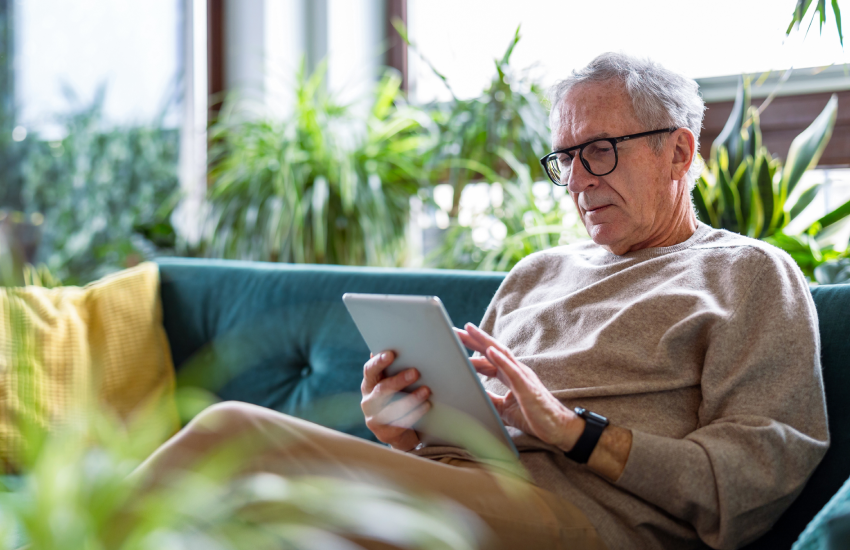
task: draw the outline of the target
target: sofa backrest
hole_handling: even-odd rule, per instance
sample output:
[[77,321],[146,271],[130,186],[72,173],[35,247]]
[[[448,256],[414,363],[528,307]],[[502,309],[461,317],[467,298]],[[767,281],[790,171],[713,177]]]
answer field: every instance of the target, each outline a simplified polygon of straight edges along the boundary
[[[180,382],[208,387],[223,399],[249,402],[314,421],[357,436],[374,439],[365,426],[359,406],[362,366],[370,353],[340,299],[345,292],[434,295],[441,297],[456,327],[468,321],[478,323],[505,274],[440,270],[410,270],[297,265],[208,260],[160,259],[164,321]],[[850,284],[816,287],[811,290],[818,310],[822,347],[822,360],[832,443],[829,451],[800,496],[769,534],[750,546],[749,550],[788,548],[805,526],[850,475]]]
[[370,352],[340,299],[345,292],[439,295],[455,325],[479,321],[505,274],[460,271],[363,268],[181,259],[163,259],[159,262],[164,319],[179,382],[206,387],[223,399],[249,402],[303,418],[358,436],[375,440],[366,427],[359,404],[363,365]]

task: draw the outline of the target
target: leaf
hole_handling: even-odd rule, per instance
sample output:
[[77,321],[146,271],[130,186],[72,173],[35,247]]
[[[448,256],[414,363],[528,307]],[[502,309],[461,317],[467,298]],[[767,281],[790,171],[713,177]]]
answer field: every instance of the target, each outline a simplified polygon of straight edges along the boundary
[[826,262],[816,267],[814,271],[815,280],[820,284],[845,284],[850,283],[850,258],[842,258],[842,259]]
[[831,0],[831,3],[833,10],[840,42],[843,49],[843,31],[841,21],[841,16],[840,9],[838,4],[838,0]]
[[725,168],[728,161],[728,157],[725,147],[721,146],[718,153],[719,160],[717,170],[715,174],[716,184],[720,191],[718,215],[720,226],[735,232],[740,231],[741,227],[740,201],[736,187],[731,184],[729,174]]
[[724,127],[712,145],[711,157],[715,158],[721,147],[725,147],[728,155],[729,172],[734,174],[743,159],[743,141],[741,133],[746,115],[750,106],[749,86],[745,84],[743,77],[739,77],[736,95],[732,110]]
[[[755,172],[755,177],[758,196],[762,211],[762,217],[761,230],[755,232],[754,237],[756,238],[760,237],[765,229],[765,223],[769,226],[773,218],[776,197],[773,185],[773,180],[770,165],[769,156],[766,149],[762,149],[757,156]],[[772,232],[768,226],[768,235]]]
[[798,27],[804,15],[807,11],[810,5],[812,0],[797,0],[796,6],[792,15],[792,19],[786,31],[786,36],[790,34],[790,33],[796,25]]
[[802,193],[794,205],[789,212],[790,219],[793,220],[798,215],[813,201],[820,189],[821,184],[814,184],[814,185]]
[[753,193],[748,219],[747,232],[747,236],[754,238],[759,238],[763,230],[765,221],[764,208],[761,198],[758,193]]
[[816,166],[832,134],[837,114],[837,96],[833,94],[824,109],[814,121],[799,135],[792,141],[782,173],[780,184],[780,193],[783,198],[789,196],[806,170]]
[[500,61],[497,61],[497,67],[499,68],[507,66],[510,62],[510,58],[515,48],[521,37],[520,32],[521,25],[518,25],[516,29],[515,34],[512,40]]
[[815,222],[812,226],[820,225],[821,230],[842,220],[848,216],[850,216],[850,200],[838,207]]
[[716,214],[708,197],[709,192],[708,188],[708,184],[703,176],[700,176],[692,192],[694,202],[697,212],[699,220],[713,227],[717,227]]
[[744,215],[745,212],[749,214],[751,186],[749,184],[749,179],[751,159],[747,158],[739,166],[728,186],[734,190],[734,210],[737,223],[740,231],[746,232],[747,221]]

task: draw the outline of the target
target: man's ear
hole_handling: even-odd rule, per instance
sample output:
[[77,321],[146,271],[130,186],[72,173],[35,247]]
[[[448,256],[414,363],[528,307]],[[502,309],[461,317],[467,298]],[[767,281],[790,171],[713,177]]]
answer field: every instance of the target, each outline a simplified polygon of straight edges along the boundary
[[673,137],[675,144],[672,157],[671,176],[671,180],[680,180],[684,178],[692,164],[696,147],[696,141],[693,133],[688,128],[680,128],[673,133]]

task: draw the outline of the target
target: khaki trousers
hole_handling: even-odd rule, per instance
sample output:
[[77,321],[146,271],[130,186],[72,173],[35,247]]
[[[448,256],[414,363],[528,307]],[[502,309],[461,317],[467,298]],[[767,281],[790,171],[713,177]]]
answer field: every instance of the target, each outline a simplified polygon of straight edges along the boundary
[[[230,402],[211,406],[153,454],[134,474],[152,484],[174,470],[189,469],[213,449],[222,449],[229,445],[251,450],[250,471],[270,472],[290,478],[318,475],[359,482],[390,484],[415,493],[447,497],[477,515],[492,531],[482,548],[601,550],[605,548],[592,525],[578,508],[553,494],[517,477],[496,472],[472,461],[457,459],[430,460],[402,452],[267,409],[243,403]],[[367,548],[387,548],[383,544],[357,540]]]

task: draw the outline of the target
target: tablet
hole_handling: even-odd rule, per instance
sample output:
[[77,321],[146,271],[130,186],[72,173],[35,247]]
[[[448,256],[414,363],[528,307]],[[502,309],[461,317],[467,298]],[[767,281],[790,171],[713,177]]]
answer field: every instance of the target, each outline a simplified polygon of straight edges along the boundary
[[420,372],[420,379],[406,389],[410,392],[423,385],[430,388],[432,408],[414,427],[423,443],[430,445],[448,445],[460,447],[483,459],[514,460],[518,453],[470,361],[465,348],[452,328],[452,323],[441,301],[435,296],[360,294],[346,293],[342,299],[371,352],[375,354],[388,350],[395,352],[396,360],[386,371],[389,376],[413,366]]

